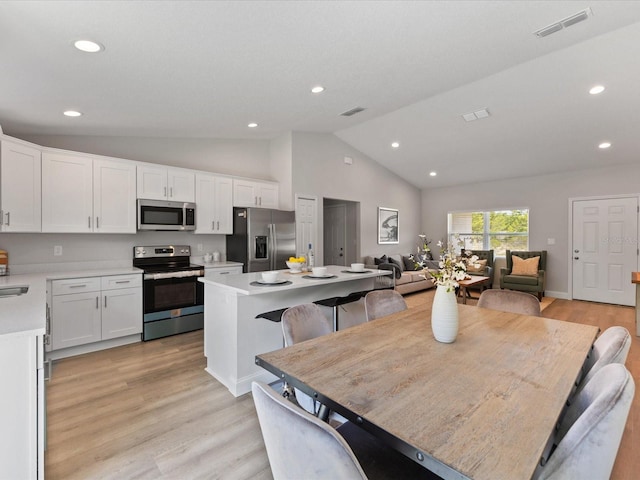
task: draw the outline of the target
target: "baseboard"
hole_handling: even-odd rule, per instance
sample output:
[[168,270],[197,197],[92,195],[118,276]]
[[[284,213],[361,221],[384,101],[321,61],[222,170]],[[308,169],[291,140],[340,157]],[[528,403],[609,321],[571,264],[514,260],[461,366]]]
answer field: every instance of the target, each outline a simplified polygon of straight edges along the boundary
[[93,352],[139,342],[141,341],[141,334],[138,333],[131,335],[92,343],[70,347],[58,350],[48,351],[45,353],[47,360],[54,360]]
[[550,291],[546,290],[548,291],[545,291],[545,296],[547,297],[551,297],[559,299],[570,300],[568,292]]

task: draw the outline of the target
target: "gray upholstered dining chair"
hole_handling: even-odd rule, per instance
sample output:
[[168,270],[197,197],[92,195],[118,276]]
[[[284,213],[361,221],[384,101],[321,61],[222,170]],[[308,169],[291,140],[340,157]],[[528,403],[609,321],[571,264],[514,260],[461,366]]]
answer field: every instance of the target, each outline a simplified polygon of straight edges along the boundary
[[336,429],[296,406],[276,393],[273,389],[261,382],[252,382],[252,393],[274,480],[291,479],[387,479],[391,478],[434,479],[440,478],[411,460],[390,448],[357,426],[349,422]]
[[[303,304],[288,308],[282,313],[281,322],[285,343],[285,347],[328,334],[333,332],[333,328],[332,321],[325,316],[320,307],[314,304]],[[316,401],[306,394],[294,388],[295,397],[300,406],[311,413],[316,414],[320,405]]]
[[533,479],[538,480],[576,480],[580,479],[601,480],[609,479],[616,457],[635,391],[635,385],[632,377],[623,364],[615,363],[607,365],[600,369],[576,396],[563,419],[556,440],[557,446],[545,464],[537,469]]
[[477,305],[478,307],[496,310],[533,316],[541,316],[540,301],[530,293],[508,290],[484,290],[480,296]]
[[596,340],[583,368],[584,376],[580,382],[580,386],[585,384],[604,366],[611,363],[616,363],[625,364],[631,345],[631,336],[627,329],[621,326],[613,326],[605,330]]
[[401,294],[394,290],[375,290],[366,294],[364,301],[365,309],[365,314],[367,321],[369,321],[407,309],[407,306],[405,301]]

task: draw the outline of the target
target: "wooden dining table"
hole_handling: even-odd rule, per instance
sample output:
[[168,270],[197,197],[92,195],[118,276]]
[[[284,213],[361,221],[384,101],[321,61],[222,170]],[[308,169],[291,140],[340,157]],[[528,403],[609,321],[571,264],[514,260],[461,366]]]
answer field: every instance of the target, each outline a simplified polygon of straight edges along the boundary
[[403,454],[446,479],[509,480],[530,479],[536,469],[598,332],[598,327],[497,311],[459,304],[460,329],[456,341],[450,344],[438,343],[433,336],[430,323],[431,306],[426,304],[414,308],[276,351],[256,356],[256,363],[378,437]]

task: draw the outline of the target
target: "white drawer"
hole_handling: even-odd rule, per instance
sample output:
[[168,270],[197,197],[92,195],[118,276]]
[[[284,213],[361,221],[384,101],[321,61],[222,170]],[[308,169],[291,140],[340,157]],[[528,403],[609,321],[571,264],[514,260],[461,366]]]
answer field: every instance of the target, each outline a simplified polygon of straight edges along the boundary
[[123,275],[119,275],[107,276],[102,277],[102,282],[101,286],[102,290],[110,290],[123,288],[138,287],[142,286],[142,274],[127,274]]
[[205,276],[227,275],[228,274],[242,274],[242,267],[240,266],[235,267],[207,268],[205,271]]
[[76,278],[52,281],[52,295],[61,295],[97,291],[101,291],[101,282],[100,277],[87,277],[85,278]]

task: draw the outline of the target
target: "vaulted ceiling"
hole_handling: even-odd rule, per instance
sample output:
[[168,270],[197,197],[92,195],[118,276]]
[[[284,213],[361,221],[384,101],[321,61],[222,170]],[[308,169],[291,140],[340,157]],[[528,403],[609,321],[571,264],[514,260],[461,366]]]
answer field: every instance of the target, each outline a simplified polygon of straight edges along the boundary
[[[0,6],[0,123],[5,133],[17,136],[31,134],[272,139],[288,131],[330,132],[415,185],[424,188],[638,162],[640,94],[637,83],[640,72],[640,1],[209,1],[1,1]],[[532,33],[589,7],[590,18],[541,39]],[[74,49],[73,42],[86,37],[105,46],[101,53],[87,54]],[[487,108],[490,116],[467,123],[461,115]],[[589,95],[588,90],[597,83],[607,87],[600,95]],[[83,113],[79,118],[67,118],[61,113],[71,108]],[[339,115],[355,107],[366,109],[350,118]],[[326,91],[312,95],[311,87],[323,85]],[[610,141],[610,149],[598,149],[599,142]]]

